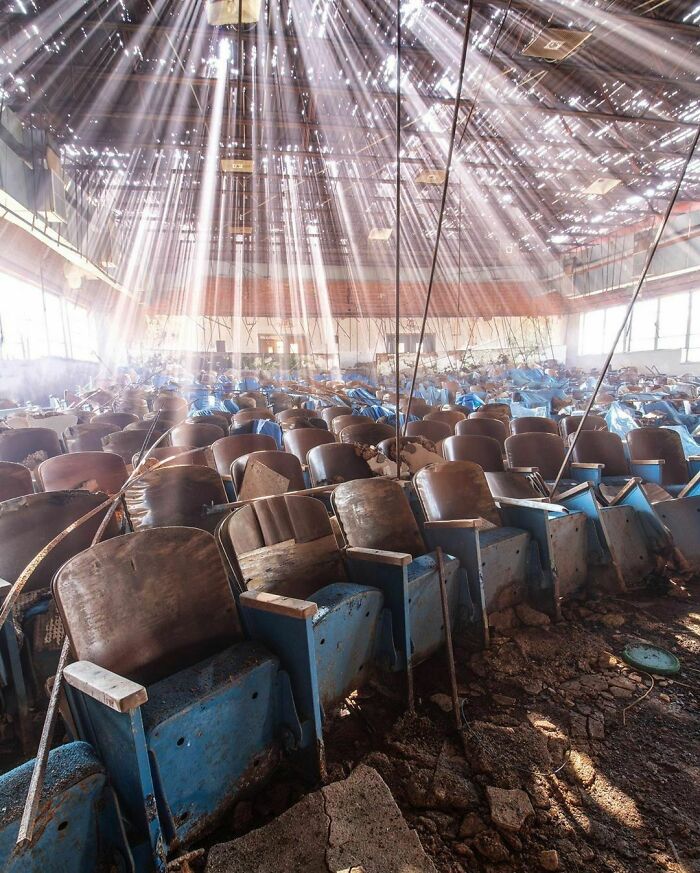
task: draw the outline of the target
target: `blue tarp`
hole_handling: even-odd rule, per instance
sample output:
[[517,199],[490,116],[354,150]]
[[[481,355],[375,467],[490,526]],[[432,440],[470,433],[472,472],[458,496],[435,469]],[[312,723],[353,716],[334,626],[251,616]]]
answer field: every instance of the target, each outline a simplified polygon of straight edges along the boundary
[[605,417],[608,428],[610,432],[615,433],[623,439],[625,439],[628,432],[639,427],[632,410],[619,402],[615,401],[611,405]]

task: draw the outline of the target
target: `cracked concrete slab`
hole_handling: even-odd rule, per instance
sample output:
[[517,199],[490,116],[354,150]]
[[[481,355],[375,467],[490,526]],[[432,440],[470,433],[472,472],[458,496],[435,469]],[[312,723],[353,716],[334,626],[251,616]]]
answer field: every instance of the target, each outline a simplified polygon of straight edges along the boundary
[[303,873],[337,873],[360,867],[367,873],[435,873],[435,867],[424,851],[416,833],[408,827],[386,784],[375,770],[366,766],[358,766],[346,780],[333,783],[304,798],[268,825],[231,842],[217,845],[210,850],[205,873]]

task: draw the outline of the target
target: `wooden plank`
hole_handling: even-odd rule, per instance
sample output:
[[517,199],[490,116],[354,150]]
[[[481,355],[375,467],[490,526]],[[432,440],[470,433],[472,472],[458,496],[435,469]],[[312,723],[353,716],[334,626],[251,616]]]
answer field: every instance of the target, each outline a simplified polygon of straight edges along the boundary
[[278,594],[282,594],[305,598],[323,586],[333,582],[346,581],[346,576],[335,536],[331,534],[314,540],[301,543],[291,539],[272,545],[262,547],[247,553],[237,555],[244,582],[248,589],[273,591]]
[[141,685],[88,661],[78,661],[64,668],[63,675],[68,684],[117,712],[126,713],[148,701],[147,690]]
[[302,600],[261,591],[251,591],[242,593],[240,598],[242,606],[259,609],[268,612],[294,618],[304,619],[315,616],[317,609],[316,604]]
[[239,501],[246,501],[261,497],[282,495],[287,492],[290,480],[255,459],[250,459],[246,465],[243,482],[239,496]]
[[356,547],[346,547],[346,557],[356,560],[382,563],[397,566],[408,566],[412,561],[412,556],[406,553],[368,548]]
[[463,519],[443,520],[427,521],[423,524],[426,529],[438,529],[454,528],[486,530],[496,528],[496,525],[483,518],[475,518],[471,519]]

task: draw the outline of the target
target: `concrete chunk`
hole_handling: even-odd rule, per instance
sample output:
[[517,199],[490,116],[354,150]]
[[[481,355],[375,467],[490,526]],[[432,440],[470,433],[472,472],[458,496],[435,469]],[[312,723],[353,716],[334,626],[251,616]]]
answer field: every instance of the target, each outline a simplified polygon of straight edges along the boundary
[[387,786],[375,769],[361,765],[345,780],[334,783],[304,798],[272,822],[234,841],[217,845],[210,850],[205,873],[279,873],[283,871],[302,871],[309,873],[363,869],[367,873],[435,873],[435,867],[423,850],[416,833],[408,827]]

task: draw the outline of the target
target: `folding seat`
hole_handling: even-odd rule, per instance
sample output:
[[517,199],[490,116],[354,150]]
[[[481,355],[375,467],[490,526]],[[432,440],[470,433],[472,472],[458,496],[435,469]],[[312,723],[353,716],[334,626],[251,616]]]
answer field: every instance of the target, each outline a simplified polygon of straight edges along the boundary
[[65,429],[63,436],[63,441],[68,453],[94,451],[102,451],[102,438],[121,429],[114,424],[106,423],[84,423]]
[[213,532],[218,521],[217,516],[207,516],[204,511],[205,506],[227,503],[227,495],[222,481],[217,471],[206,466],[181,464],[174,466],[158,467],[145,473],[133,482],[127,489],[124,496],[127,513],[134,529],[173,526],[193,527]]
[[[374,667],[395,668],[399,662],[395,649],[401,650],[401,639],[394,640],[392,633],[392,613],[386,608],[391,604],[398,612],[398,625],[405,626],[405,601],[400,590],[392,590],[381,583],[366,584],[366,576],[382,576],[384,554],[364,554],[352,563],[352,573],[344,560],[324,505],[312,497],[300,495],[285,495],[257,501],[239,509],[223,520],[217,531],[217,539],[235,587],[241,594],[239,602],[244,625],[253,639],[258,639],[278,655],[283,666],[290,671],[296,700],[303,699],[304,682],[298,683],[296,665],[305,657],[314,666],[317,679],[321,718],[328,718],[334,706],[370,679]],[[290,601],[300,613],[295,627],[287,629],[290,619],[248,609],[260,595]]]
[[274,414],[269,410],[262,407],[254,407],[254,408],[242,410],[234,414],[233,421],[234,425],[240,425],[255,420],[265,419],[274,420]]
[[[555,481],[566,456],[566,447],[562,439],[557,434],[547,433],[523,433],[508,437],[504,443],[509,466],[514,471],[528,473],[537,472],[547,484]],[[585,481],[588,474],[586,468],[572,461],[564,472],[564,477],[560,482],[559,489],[564,490],[579,482]]]
[[606,430],[592,429],[582,431],[577,440],[572,453],[573,460],[581,466],[587,481],[597,484],[622,487],[632,475],[629,462],[625,452],[624,444],[619,436]]
[[123,430],[110,434],[102,439],[103,451],[119,455],[127,466],[131,465],[133,456],[152,447],[159,437],[155,433],[149,434],[149,430]]
[[442,454],[447,461],[468,461],[478,464],[484,472],[499,472],[504,470],[503,458],[501,447],[497,440],[487,436],[471,435],[462,434],[449,437],[442,444]]
[[320,410],[321,416],[330,430],[333,431],[331,426],[333,419],[341,415],[348,415],[352,414],[352,410],[350,407],[342,406],[334,406],[330,407],[327,407]]
[[[214,468],[214,461],[210,447],[191,448],[187,447],[175,447],[158,445],[148,453],[148,460],[160,461],[159,468],[164,467],[186,465],[194,465]],[[132,464],[135,468],[138,461],[140,452],[136,452],[132,458]]]
[[559,436],[559,431],[556,422],[549,418],[534,416],[524,416],[511,419],[510,428],[512,434],[535,433],[551,433]]
[[[422,419],[428,414],[433,411],[435,411],[435,408],[422,398],[414,396],[411,401],[410,414]],[[404,413],[407,411],[408,405],[408,397],[401,397],[399,405],[400,411]]]
[[154,412],[164,412],[181,414],[183,418],[186,416],[189,404],[185,398],[169,393],[162,393],[155,396],[152,402],[151,407]]
[[92,416],[89,423],[96,424],[113,424],[119,429],[123,429],[128,425],[139,421],[138,416],[132,413],[118,412],[108,412],[106,413],[99,413]]
[[[548,498],[549,489],[537,474],[524,476],[517,472],[487,474],[487,480],[496,500],[504,506],[503,502],[524,500],[528,501],[545,499],[572,512],[583,513],[586,519],[587,543],[587,563],[590,569],[589,580],[598,587],[618,592],[629,590],[636,587],[658,568],[658,558],[669,553],[670,538],[658,521],[652,526],[630,503],[608,501],[595,490],[591,482],[585,481]],[[566,540],[558,543],[562,550],[554,565],[564,567],[570,564]]]
[[41,461],[61,454],[62,450],[57,433],[49,428],[35,428],[31,427],[0,431],[0,461],[6,461],[20,463],[32,470],[36,468]]
[[546,577],[543,571],[537,542],[531,539],[527,529],[506,526],[492,495],[483,471],[478,464],[468,461],[453,461],[444,464],[429,465],[416,473],[413,481],[425,517],[424,530],[426,539],[431,548],[441,547],[445,552],[458,558],[469,582],[469,597],[464,597],[461,604],[461,624],[476,623],[483,637],[484,644],[488,643],[488,615],[526,601],[553,615],[558,615],[558,594],[551,574]]
[[42,462],[37,469],[36,478],[42,490],[46,492],[83,489],[94,492],[99,491],[111,495],[117,493],[126,481],[128,474],[125,463],[120,456],[101,451],[84,451],[57,456]]
[[672,495],[677,495],[683,490],[686,484],[700,472],[700,456],[692,456],[686,461],[680,434],[665,427],[645,427],[630,430],[627,436],[631,460],[630,465],[633,475],[640,476],[644,481],[660,485]]
[[388,425],[367,421],[359,424],[352,424],[341,429],[338,436],[341,443],[354,443],[360,445],[366,445],[375,446],[381,441],[395,436],[395,429]]
[[228,433],[233,416],[225,412],[214,410],[207,410],[205,415],[202,411],[185,419],[182,423],[187,425],[194,424],[214,424],[218,426],[223,430],[224,434]]
[[450,429],[450,433],[454,434],[456,425],[460,422],[466,420],[467,417],[464,412],[456,410],[447,410],[439,409],[428,413],[423,420],[441,422],[447,425]]
[[[49,593],[50,582],[57,569],[67,560],[90,544],[105,516],[106,507],[66,535],[33,569],[10,616],[1,629],[7,652],[1,656],[9,662],[0,672],[3,699],[12,698],[11,706],[18,708],[21,732],[26,723],[29,691],[34,695],[42,693],[44,680],[55,673],[61,639],[54,634],[55,612]],[[21,574],[49,543],[79,519],[105,502],[106,495],[80,491],[62,491],[31,494],[0,503],[0,601],[4,598]],[[114,515],[104,531],[105,538],[116,536],[120,530],[121,519]],[[22,628],[24,636],[23,665],[20,661],[15,625]]]
[[321,445],[311,449],[307,454],[309,473],[312,486],[328,485],[358,479],[368,479],[374,476],[373,472],[354,444],[347,444],[336,443]]
[[277,443],[274,437],[260,433],[240,433],[230,435],[217,440],[212,444],[211,449],[217,470],[222,478],[228,495],[231,500],[235,499],[235,494],[231,478],[231,466],[237,458],[252,452],[263,451],[277,451]]
[[[346,554],[350,571],[374,586],[381,580],[384,590],[395,586],[396,596],[408,597],[406,626],[393,628],[395,639],[406,639],[402,650],[409,653],[409,663],[414,664],[425,659],[444,643],[445,631],[442,615],[438,561],[434,552],[428,552],[407,497],[398,481],[385,478],[348,481],[337,486],[331,495],[331,501],[344,538],[349,547]],[[444,561],[450,616],[453,623],[458,620],[460,608],[466,595],[466,587],[456,559],[446,553]],[[395,557],[383,559],[379,565],[365,564],[363,569],[353,562],[365,558],[354,550],[358,549],[377,550],[404,554],[401,562]],[[392,609],[392,614],[398,623],[399,617]]]
[[241,400],[252,402],[253,406],[251,408],[265,409],[268,403],[266,395],[260,391],[247,391],[241,393],[239,396]]
[[177,447],[183,446],[201,448],[211,446],[214,442],[223,438],[226,436],[226,432],[223,428],[216,424],[203,423],[189,424],[184,423],[172,429],[169,435],[169,440],[171,445]]
[[[214,829],[242,791],[251,791],[273,772],[285,748],[292,749],[314,731],[300,724],[291,693],[289,678],[280,668],[277,658],[258,643],[244,640],[237,608],[214,538],[205,532],[176,526],[136,532],[92,546],[66,563],[54,577],[53,591],[75,661],[63,671],[69,707],[80,738],[89,738],[106,768],[137,841],[150,843],[156,871],[164,873],[167,857]],[[284,611],[284,602],[273,605]]]
[[295,419],[299,418],[308,420],[315,417],[315,411],[301,408],[294,407],[292,408],[287,408],[275,414],[276,420],[280,423],[286,422]]
[[405,432],[407,437],[422,437],[432,442],[437,443],[445,439],[451,435],[453,431],[449,424],[442,421],[428,420],[419,421],[408,421]]
[[501,447],[502,453],[505,453],[504,444],[509,432],[508,426],[503,420],[498,418],[482,417],[476,417],[472,414],[466,421],[460,422],[456,425],[455,431],[455,435],[470,435],[487,436],[496,439]]
[[[238,499],[245,499],[244,481],[246,476],[252,468],[248,469],[250,464],[261,465],[279,476],[280,480],[275,479],[274,490],[268,490],[265,483],[260,482],[256,485],[255,496],[271,496],[288,491],[304,490],[306,484],[300,462],[296,456],[286,452],[274,450],[251,452],[236,459],[231,466],[231,476],[234,490]],[[285,488],[283,480],[288,480]]]
[[6,873],[48,873],[52,871],[69,871],[73,873],[92,873],[110,870],[134,873],[134,861],[125,838],[117,798],[107,781],[106,770],[89,744],[82,742],[70,742],[53,749],[49,752],[31,847],[17,852],[16,843],[24,802],[29,790],[32,773],[35,762],[31,760],[0,776],[0,868]]
[[20,463],[2,461],[0,464],[0,502],[6,500],[33,493],[33,485],[31,471]]
[[[570,436],[576,432],[582,417],[581,415],[569,415],[564,417],[559,421],[561,435],[566,442]],[[604,417],[590,413],[586,418],[582,432],[591,430],[598,431],[607,431],[607,423]]]
[[157,438],[163,435],[171,426],[168,422],[159,420],[154,423],[153,419],[149,420],[143,419],[131,424],[129,424],[123,429],[125,432],[134,431],[152,432]]
[[512,416],[509,403],[496,402],[491,403],[487,403],[480,407],[475,411],[470,414],[470,418],[474,417],[478,418],[483,417],[487,417],[496,418],[508,422]]
[[316,446],[328,444],[335,442],[333,435],[327,430],[323,430],[315,428],[306,428],[287,431],[283,437],[284,446],[286,451],[296,456],[304,469],[307,464],[307,456],[309,451]]
[[375,423],[368,416],[351,414],[341,414],[333,418],[330,423],[330,431],[338,438],[340,433],[344,428],[353,425],[360,424]]

